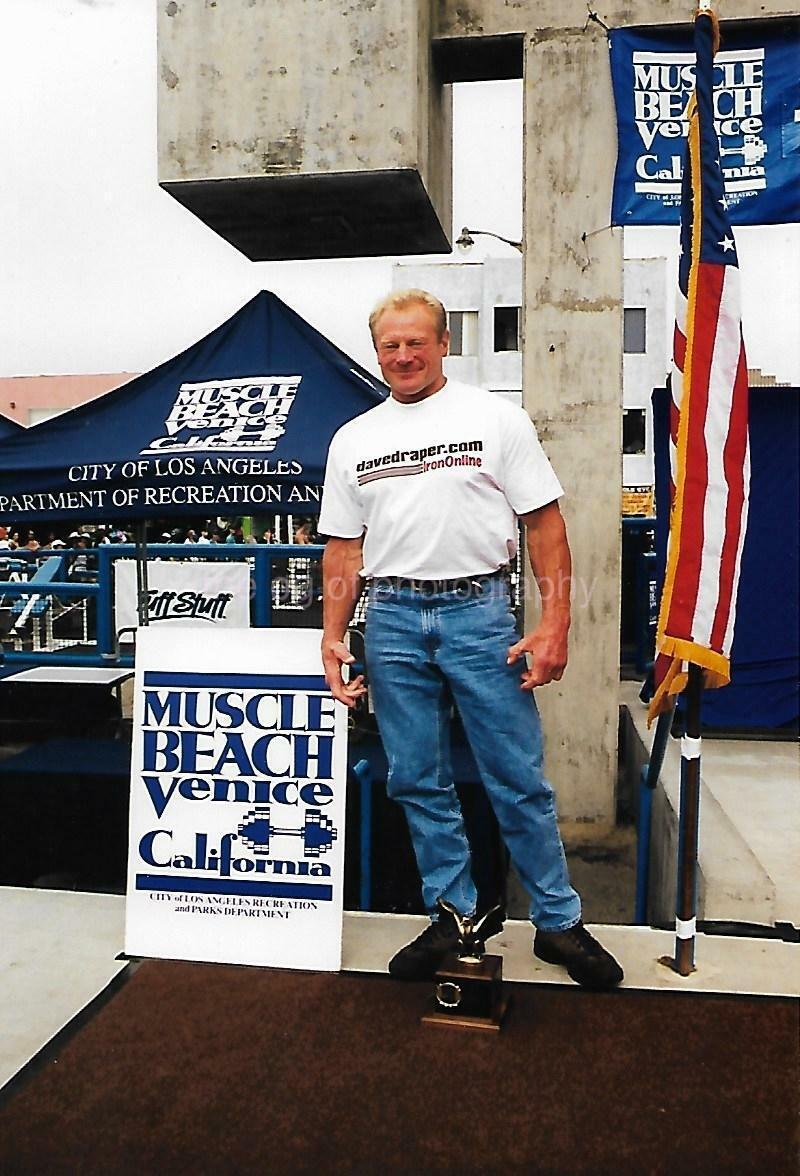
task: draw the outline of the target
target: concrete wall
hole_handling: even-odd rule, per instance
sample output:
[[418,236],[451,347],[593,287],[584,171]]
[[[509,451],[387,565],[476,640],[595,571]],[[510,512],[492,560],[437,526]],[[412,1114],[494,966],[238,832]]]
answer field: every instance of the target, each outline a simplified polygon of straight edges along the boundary
[[[427,125],[427,78],[421,75],[418,58],[421,41],[428,39],[427,21],[421,28],[414,0],[373,4],[369,21],[344,17],[343,6],[310,0],[226,0],[218,4],[161,2],[159,6],[161,97],[159,112],[159,160],[161,180],[277,174],[341,172],[416,166],[418,142]],[[311,42],[314,54],[302,51]]]
[[[577,31],[593,27],[587,20],[587,0],[468,0],[435,0],[435,35],[439,37],[468,37],[499,36],[518,33],[540,36],[549,32],[572,29]],[[628,0],[610,0],[596,12],[610,28],[628,25],[645,25],[691,23],[695,7],[680,0],[637,0],[635,5]],[[787,3],[780,0],[718,0],[714,7],[721,20],[726,21],[797,15],[800,11],[796,3]]]
[[573,621],[569,667],[563,681],[537,693],[548,740],[548,767],[557,791],[561,816],[606,824],[613,822],[616,761],[620,587],[621,375],[622,233],[607,229],[615,153],[606,148],[614,133],[614,115],[605,36],[598,30],[561,30],[527,39],[525,65],[525,311],[524,402],[538,423],[541,440],[567,492],[563,505],[573,553]]
[[[381,0],[343,5],[313,0],[179,0],[159,0],[159,183],[250,257],[324,257],[386,252],[385,233],[394,223],[402,223],[407,241],[414,249],[448,250],[451,170],[450,96],[432,74],[430,11],[428,0]],[[379,248],[370,246],[373,232],[384,227]],[[404,214],[404,205],[413,208],[413,218]]]

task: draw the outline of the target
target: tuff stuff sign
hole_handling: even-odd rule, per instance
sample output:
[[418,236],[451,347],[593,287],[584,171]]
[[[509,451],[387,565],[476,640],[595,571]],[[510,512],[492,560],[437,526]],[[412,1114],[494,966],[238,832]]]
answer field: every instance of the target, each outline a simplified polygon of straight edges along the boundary
[[[248,628],[250,624],[250,569],[247,563],[226,562],[221,564],[198,560],[193,547],[180,547],[178,552],[187,562],[147,560],[149,624],[202,628],[206,630],[214,628]],[[115,632],[138,625],[136,566],[134,560],[116,560],[114,567]]]

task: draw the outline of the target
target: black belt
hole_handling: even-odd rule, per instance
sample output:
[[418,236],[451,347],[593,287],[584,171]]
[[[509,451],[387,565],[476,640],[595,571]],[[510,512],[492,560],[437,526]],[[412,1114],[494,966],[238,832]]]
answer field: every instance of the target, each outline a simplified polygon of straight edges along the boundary
[[405,588],[414,590],[427,595],[434,595],[442,593],[457,591],[472,591],[477,584],[485,580],[508,578],[509,567],[504,567],[492,572],[481,573],[471,576],[449,579],[428,580],[412,578],[388,576],[373,577],[372,585],[386,585],[396,588]]

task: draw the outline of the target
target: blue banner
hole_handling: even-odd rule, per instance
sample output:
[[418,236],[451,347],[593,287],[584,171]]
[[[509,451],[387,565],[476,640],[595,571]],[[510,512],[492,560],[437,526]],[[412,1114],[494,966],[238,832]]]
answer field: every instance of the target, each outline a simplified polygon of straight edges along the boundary
[[[714,60],[714,111],[729,218],[733,225],[779,224],[800,221],[800,19],[792,19],[722,26],[722,46]],[[694,88],[695,68],[692,25],[687,27],[614,29],[609,34],[612,77],[618,124],[618,156],[610,221],[615,225],[679,224],[681,183],[688,126],[685,113]]]

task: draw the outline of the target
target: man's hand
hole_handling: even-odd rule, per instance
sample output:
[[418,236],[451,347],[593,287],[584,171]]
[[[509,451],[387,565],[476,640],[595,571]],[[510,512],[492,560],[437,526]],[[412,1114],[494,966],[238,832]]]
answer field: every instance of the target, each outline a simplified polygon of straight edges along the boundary
[[556,501],[521,516],[526,530],[526,543],[531,564],[541,595],[541,619],[533,630],[509,648],[507,662],[509,666],[528,653],[532,664],[521,674],[521,689],[528,690],[561,679],[567,664],[570,619],[571,559],[564,522]]
[[563,626],[551,624],[542,621],[537,627],[508,649],[507,665],[513,664],[526,655],[530,655],[531,661],[530,668],[526,668],[521,675],[521,689],[529,690],[562,678],[568,660],[568,629]]
[[343,639],[361,593],[362,539],[346,539],[333,537],[329,539],[323,557],[323,633],[321,651],[326,680],[334,698],[351,708],[367,691],[362,674],[345,684],[341,667],[355,663]]
[[343,641],[332,641],[323,639],[322,648],[322,658],[326,680],[334,698],[351,708],[355,706],[357,700],[367,693],[363,675],[359,675],[351,681],[345,683],[342,671],[343,665],[352,665],[355,659]]

